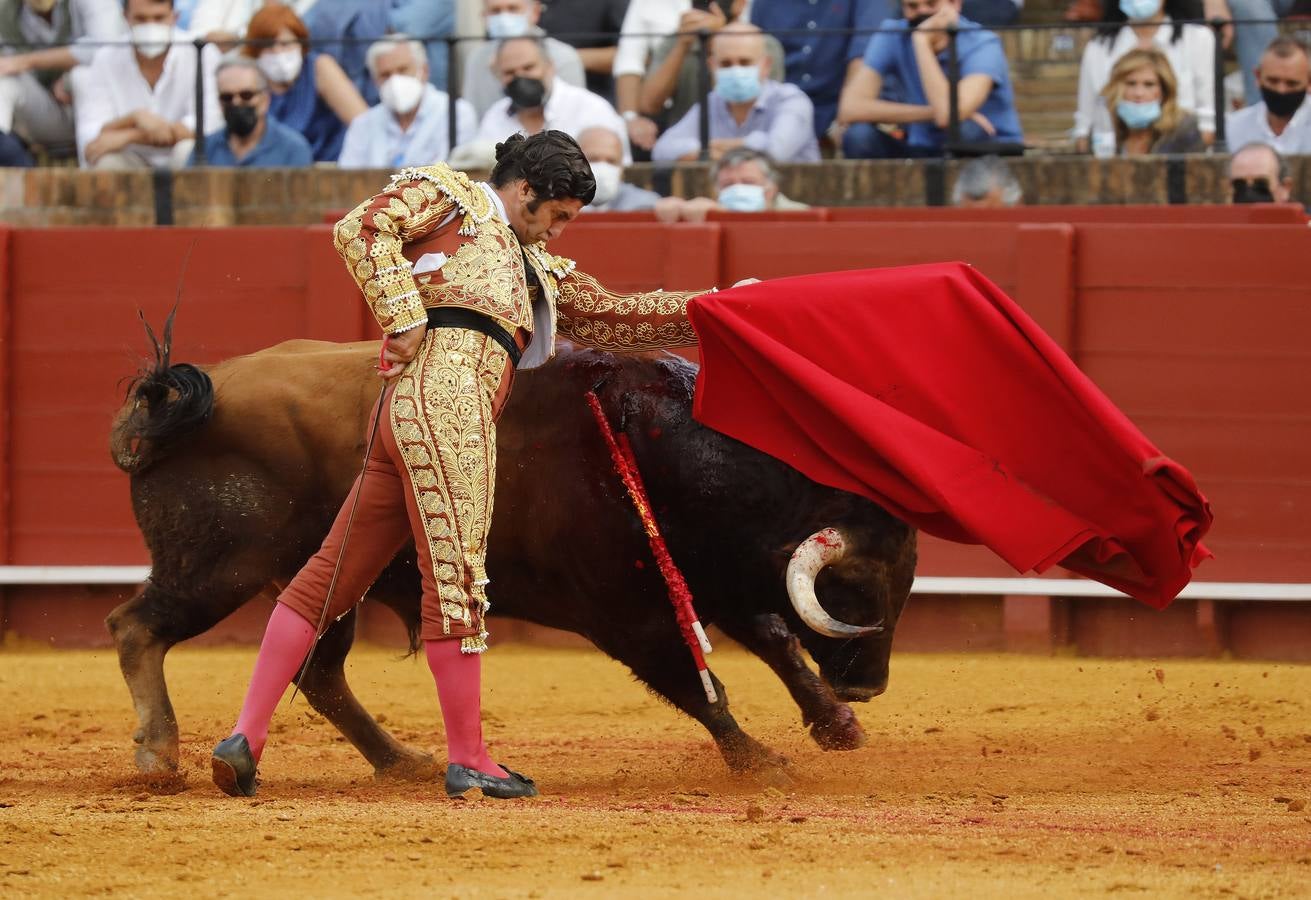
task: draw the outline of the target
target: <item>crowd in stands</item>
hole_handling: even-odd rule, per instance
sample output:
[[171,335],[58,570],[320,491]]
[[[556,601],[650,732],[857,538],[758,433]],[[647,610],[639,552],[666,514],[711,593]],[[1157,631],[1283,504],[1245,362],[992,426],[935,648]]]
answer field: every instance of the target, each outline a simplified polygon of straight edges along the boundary
[[[707,158],[715,164],[716,197],[656,206],[666,218],[696,218],[712,203],[732,209],[780,208],[790,202],[776,190],[774,164],[818,161],[825,156],[892,158],[1021,153],[1025,142],[1008,58],[996,29],[1016,21],[1021,0],[304,0],[0,0],[0,165],[32,165],[34,158],[73,158],[87,168],[334,165],[357,168],[389,168],[448,160],[471,168],[489,165],[496,143],[514,132],[557,128],[588,139],[588,155],[605,167],[602,208],[630,208],[640,200],[622,184],[622,168],[636,159],[666,163]],[[1246,106],[1216,109],[1215,30],[1192,22],[1206,15],[1274,18],[1288,11],[1283,0],[1103,0],[1093,15],[1084,0],[1069,15],[1099,22],[1082,53],[1071,137],[1076,151],[1103,156],[1203,152],[1216,141],[1217,117],[1224,114],[1229,148],[1260,144],[1285,155],[1311,152],[1311,114],[1305,109],[1311,62],[1305,45],[1265,24],[1239,22],[1218,33],[1237,54]],[[953,108],[949,58],[954,52],[959,79]],[[1267,172],[1264,183],[1273,195],[1282,179]],[[448,35],[479,35],[448,46]]]

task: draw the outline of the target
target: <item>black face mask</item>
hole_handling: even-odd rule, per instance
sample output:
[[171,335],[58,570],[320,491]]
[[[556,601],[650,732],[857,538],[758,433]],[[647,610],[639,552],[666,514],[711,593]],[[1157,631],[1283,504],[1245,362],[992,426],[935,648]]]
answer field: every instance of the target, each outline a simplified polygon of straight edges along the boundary
[[1239,179],[1232,179],[1232,199],[1234,204],[1251,203],[1270,203],[1275,201],[1268,181],[1264,178],[1258,178],[1253,180]]
[[931,14],[922,14],[906,20],[911,31],[915,29],[924,22],[931,17]]
[[242,105],[231,105],[222,107],[227,130],[233,135],[240,138],[248,137],[255,129],[258,123],[258,113],[255,107]]
[[1305,100],[1307,95],[1305,91],[1279,92],[1262,87],[1260,88],[1262,99],[1270,113],[1279,118],[1291,118]]
[[519,76],[513,79],[505,86],[505,95],[511,99],[512,108],[516,110],[536,108],[543,106],[546,93],[545,83],[541,80]]

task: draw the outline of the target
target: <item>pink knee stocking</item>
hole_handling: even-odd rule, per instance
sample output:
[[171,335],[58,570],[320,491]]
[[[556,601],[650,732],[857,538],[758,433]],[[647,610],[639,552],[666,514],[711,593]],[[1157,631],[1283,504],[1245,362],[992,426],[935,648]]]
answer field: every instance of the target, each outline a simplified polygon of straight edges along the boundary
[[482,735],[480,698],[481,682],[481,655],[462,653],[460,639],[425,641],[426,657],[436,683],[446,731],[449,762],[465,766],[496,777],[505,778],[508,774],[489,757]]
[[315,637],[315,627],[288,606],[278,602],[268,622],[242,709],[233,732],[245,735],[256,761],[260,758],[266,741],[271,718],[287,687],[303,663]]

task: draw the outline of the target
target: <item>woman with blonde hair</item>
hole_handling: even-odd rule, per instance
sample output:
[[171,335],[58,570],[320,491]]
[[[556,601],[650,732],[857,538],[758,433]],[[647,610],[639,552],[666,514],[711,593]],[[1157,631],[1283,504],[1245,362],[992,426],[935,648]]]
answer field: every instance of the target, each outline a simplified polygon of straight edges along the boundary
[[1156,48],[1131,50],[1113,65],[1109,81],[1100,93],[1112,119],[1116,155],[1172,154],[1202,151],[1205,147],[1196,116],[1183,110],[1178,103],[1178,86],[1175,74],[1165,53]]

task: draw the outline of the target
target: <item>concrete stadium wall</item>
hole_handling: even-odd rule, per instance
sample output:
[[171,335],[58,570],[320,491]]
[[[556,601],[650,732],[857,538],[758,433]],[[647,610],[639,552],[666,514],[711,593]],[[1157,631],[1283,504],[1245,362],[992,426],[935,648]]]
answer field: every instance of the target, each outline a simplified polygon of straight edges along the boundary
[[[1164,451],[1190,467],[1218,513],[1209,544],[1218,556],[1198,573],[1203,580],[1311,583],[1311,350],[1311,284],[1305,274],[1311,234],[1304,224],[1234,224],[1233,208],[1196,208],[1191,225],[1146,222],[1132,209],[1118,222],[947,221],[788,221],[757,217],[678,226],[590,218],[570,229],[554,248],[617,289],[687,288],[818,271],[959,259],[972,263],[1011,294]],[[209,363],[296,336],[342,341],[376,337],[376,328],[331,247],[327,225],[271,228],[2,228],[0,237],[0,565],[144,564],[148,561],[130,514],[126,479],[107,457],[107,428],[146,345],[136,310],[158,327],[177,298],[182,297],[174,358]],[[1234,655],[1311,659],[1311,604],[1180,602],[1163,614],[1117,600],[937,596],[913,599],[897,635],[899,649],[1074,649],[1091,654]],[[131,592],[119,587],[0,587],[0,630],[14,637],[74,646],[107,642],[100,618]],[[923,539],[921,575],[1001,577],[1015,574],[985,549]],[[255,602],[205,637],[209,640],[257,640],[269,607]],[[361,630],[374,640],[399,638],[391,613],[367,607]],[[498,636],[542,636],[517,624],[500,623]]]

